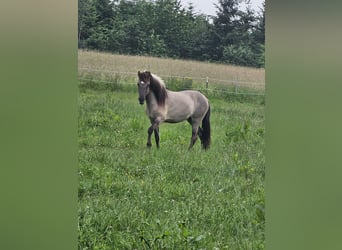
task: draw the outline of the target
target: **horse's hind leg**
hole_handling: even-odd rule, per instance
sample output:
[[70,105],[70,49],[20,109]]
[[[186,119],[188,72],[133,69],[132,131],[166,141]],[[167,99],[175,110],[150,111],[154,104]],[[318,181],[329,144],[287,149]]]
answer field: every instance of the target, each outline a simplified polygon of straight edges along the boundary
[[195,143],[198,137],[199,129],[199,124],[198,124],[195,122],[193,122],[192,127],[192,135],[189,147],[189,149],[191,149]]
[[198,133],[197,129],[193,129],[192,132],[191,143],[190,141],[189,149],[191,149],[195,143],[198,137]]
[[200,126],[198,129],[198,135],[201,141],[202,141],[203,130]]
[[193,146],[197,139],[197,134],[199,133],[198,128],[199,127],[195,127],[197,126],[193,124],[193,120],[192,117],[189,117],[187,120],[190,124],[192,127],[192,135],[189,147],[188,149],[191,149]]

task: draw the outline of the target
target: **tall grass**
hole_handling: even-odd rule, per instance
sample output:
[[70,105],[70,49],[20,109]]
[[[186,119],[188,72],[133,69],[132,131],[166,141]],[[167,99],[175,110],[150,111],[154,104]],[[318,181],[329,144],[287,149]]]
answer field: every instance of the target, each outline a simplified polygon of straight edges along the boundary
[[[263,92],[264,70],[205,63],[157,58],[115,55],[88,51],[79,51],[79,70],[80,82],[78,138],[79,148],[79,249],[264,249],[264,235],[265,217],[264,212],[265,144],[264,111],[265,97],[261,95],[249,95],[251,86],[239,87],[240,92],[246,91],[245,95],[237,95],[235,86],[227,84],[222,80],[234,80],[258,82],[263,83],[252,87]],[[147,69],[163,77],[168,88],[175,91],[192,88],[198,89],[208,97],[211,104],[212,145],[208,151],[202,151],[199,141],[191,151],[187,151],[191,135],[191,128],[186,122],[175,124],[162,124],[160,128],[160,150],[156,149],[155,145],[150,149],[145,148],[149,123],[142,106],[137,102],[136,71]],[[209,77],[209,88],[195,77],[202,78]],[[217,79],[217,83],[210,80]]]
[[104,80],[105,75],[115,75],[115,72],[121,72],[120,75],[132,81],[136,80],[137,71],[148,70],[160,76],[166,80],[174,78],[189,78],[198,84],[205,85],[208,76],[209,84],[220,85],[232,85],[237,83],[241,86],[257,89],[264,90],[265,86],[265,69],[244,67],[187,60],[182,60],[141,56],[133,56],[104,53],[93,51],[78,50],[79,73],[81,77],[91,74],[97,74],[97,80]]
[[212,111],[211,119],[212,135],[212,147],[207,151],[203,151],[197,141],[192,151],[187,150],[191,134],[191,128],[187,123],[171,124],[162,124],[160,128],[160,150],[156,149],[155,145],[150,149],[145,148],[149,122],[144,112],[144,107],[138,104],[136,89],[123,89],[113,81],[114,86],[100,89],[101,83],[94,84],[84,83],[80,85],[78,130],[79,136],[79,249],[264,249],[264,180],[265,176],[264,105],[258,101],[228,101],[218,96],[210,96]]

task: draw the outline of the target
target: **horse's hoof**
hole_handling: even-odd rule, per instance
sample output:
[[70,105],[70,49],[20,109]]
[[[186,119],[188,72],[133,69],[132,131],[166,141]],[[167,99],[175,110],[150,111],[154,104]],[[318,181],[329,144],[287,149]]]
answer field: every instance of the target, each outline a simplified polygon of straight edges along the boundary
[[151,148],[152,144],[148,143],[145,145],[149,148]]

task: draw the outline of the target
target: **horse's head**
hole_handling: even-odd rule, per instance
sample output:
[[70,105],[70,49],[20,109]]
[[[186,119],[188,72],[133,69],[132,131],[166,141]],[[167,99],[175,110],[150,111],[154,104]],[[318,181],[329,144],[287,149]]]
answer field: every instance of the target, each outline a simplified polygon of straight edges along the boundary
[[139,99],[138,97],[140,105],[144,104],[144,101],[146,97],[149,93],[149,88],[150,82],[152,77],[150,72],[148,71],[142,72],[138,71],[138,77],[139,79],[137,85],[138,85]]

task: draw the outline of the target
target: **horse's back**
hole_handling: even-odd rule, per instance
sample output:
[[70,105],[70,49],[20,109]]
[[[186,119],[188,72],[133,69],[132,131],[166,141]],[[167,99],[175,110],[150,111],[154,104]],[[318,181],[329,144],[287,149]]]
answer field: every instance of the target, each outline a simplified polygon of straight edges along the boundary
[[170,122],[176,122],[187,119],[190,117],[200,117],[204,116],[208,109],[209,105],[207,98],[201,93],[197,91],[191,90],[187,90],[183,91],[176,92],[172,91],[168,91],[167,112],[167,120]]
[[194,108],[195,108],[193,112],[196,116],[196,114],[200,116],[206,113],[209,107],[209,102],[208,100],[201,92],[193,90],[185,90],[184,93],[190,96],[194,104]]
[[183,92],[190,96],[191,96],[191,98],[199,104],[202,105],[208,105],[209,103],[208,104],[208,100],[201,92],[194,90],[185,90],[180,92],[180,93]]

